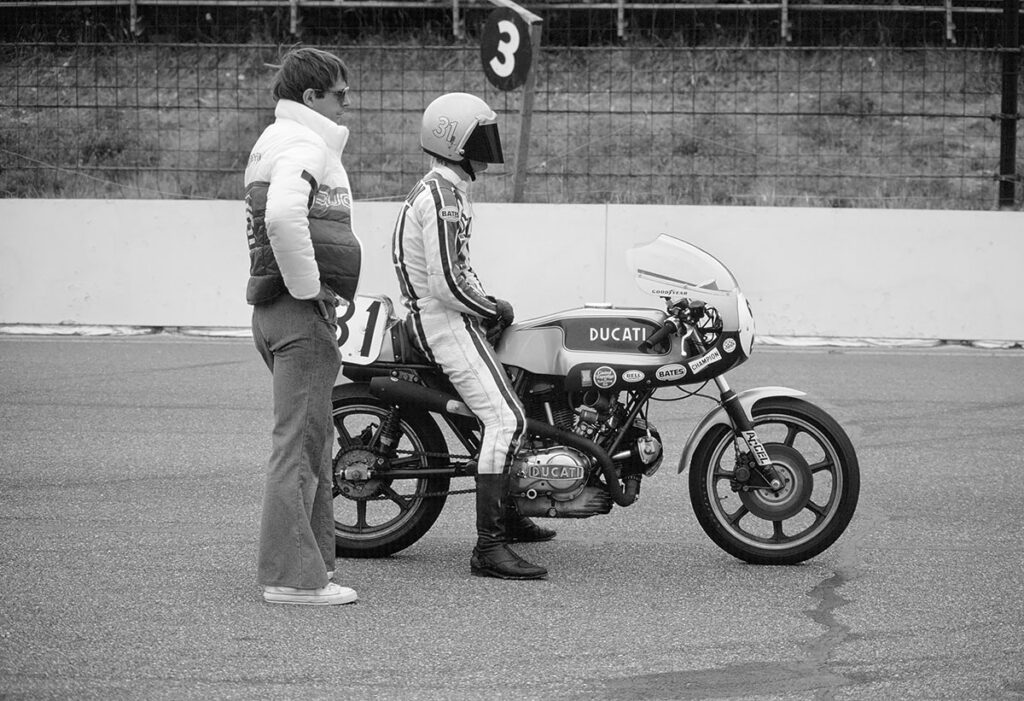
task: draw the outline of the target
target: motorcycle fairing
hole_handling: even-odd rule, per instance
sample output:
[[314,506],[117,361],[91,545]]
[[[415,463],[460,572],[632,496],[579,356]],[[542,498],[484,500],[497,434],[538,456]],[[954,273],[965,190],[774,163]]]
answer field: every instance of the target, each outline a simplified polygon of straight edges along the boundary
[[750,356],[755,330],[749,303],[732,274],[725,265],[711,254],[694,245],[661,233],[655,240],[626,251],[627,263],[634,276],[635,282],[644,292],[671,300],[682,298],[700,301],[715,309],[721,319],[724,331],[736,331],[739,335],[740,347],[745,355]]
[[632,248],[626,252],[627,263],[639,287],[646,292],[662,297],[686,296],[691,299],[699,299],[714,307],[716,301],[727,299],[739,289],[738,283],[723,263],[709,253],[694,245],[665,234],[660,234],[657,238],[646,244]]

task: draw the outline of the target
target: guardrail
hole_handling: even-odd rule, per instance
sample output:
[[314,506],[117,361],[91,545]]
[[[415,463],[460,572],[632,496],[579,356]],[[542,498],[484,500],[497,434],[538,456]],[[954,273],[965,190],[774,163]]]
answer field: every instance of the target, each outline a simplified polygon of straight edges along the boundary
[[[695,11],[706,10],[757,13],[776,12],[779,16],[779,29],[782,40],[791,41],[791,14],[802,12],[825,12],[920,13],[942,15],[946,40],[955,44],[956,15],[965,14],[997,14],[1006,12],[1004,0],[972,0],[971,4],[957,3],[952,0],[925,0],[906,5],[894,0],[884,4],[848,2],[840,3],[783,0],[715,1],[696,0],[692,2],[627,0],[597,0],[593,2],[555,2],[542,0],[530,3],[530,10],[540,13],[554,11],[611,12],[615,14],[616,33],[620,39],[625,37],[627,29],[627,11]],[[118,6],[130,8],[130,30],[137,31],[138,8],[148,6],[189,6],[212,5],[230,7],[289,8],[291,33],[298,33],[302,8],[382,9],[389,8],[420,9],[434,9],[450,6],[452,34],[461,39],[465,32],[463,16],[466,10],[492,7],[490,0],[215,0],[74,0],[3,0],[0,7],[87,7]]]

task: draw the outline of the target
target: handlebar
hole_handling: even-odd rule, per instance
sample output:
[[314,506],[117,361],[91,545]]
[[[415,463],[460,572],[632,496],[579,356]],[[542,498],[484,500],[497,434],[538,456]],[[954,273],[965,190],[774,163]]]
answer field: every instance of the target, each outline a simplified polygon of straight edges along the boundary
[[669,318],[656,332],[639,344],[638,349],[642,352],[646,352],[655,346],[659,344],[673,333],[677,332],[679,328],[679,322],[674,318]]

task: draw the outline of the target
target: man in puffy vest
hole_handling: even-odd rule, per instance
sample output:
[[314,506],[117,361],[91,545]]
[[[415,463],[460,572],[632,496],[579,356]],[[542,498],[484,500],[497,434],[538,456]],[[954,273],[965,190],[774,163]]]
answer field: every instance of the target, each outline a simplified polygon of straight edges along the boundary
[[261,521],[257,577],[266,602],[327,605],[355,602],[357,592],[332,582],[335,559],[331,450],[334,436],[330,396],[341,362],[336,337],[337,305],[350,303],[356,293],[361,264],[361,244],[352,229],[352,194],[341,156],[350,132],[340,122],[348,105],[348,69],[333,53],[304,47],[286,54],[274,79],[275,120],[254,144],[244,176],[250,267],[246,301],[253,306],[252,327],[254,343],[273,375],[274,426]]

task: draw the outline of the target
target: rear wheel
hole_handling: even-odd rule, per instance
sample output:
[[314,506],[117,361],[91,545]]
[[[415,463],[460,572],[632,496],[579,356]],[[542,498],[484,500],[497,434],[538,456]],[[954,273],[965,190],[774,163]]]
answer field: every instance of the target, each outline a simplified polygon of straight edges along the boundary
[[447,445],[435,422],[425,413],[399,414],[395,428],[396,441],[392,451],[386,451],[381,442],[381,430],[393,417],[393,407],[370,394],[364,387],[357,385],[340,385],[334,389],[332,408],[336,440],[336,449],[333,458],[335,530],[336,553],[345,557],[383,557],[399,551],[413,544],[429,530],[443,509],[451,480],[441,477],[425,477],[417,479],[390,479],[377,473],[388,468],[410,470],[446,464]]
[[852,518],[859,497],[859,466],[852,443],[837,422],[823,410],[803,400],[792,398],[774,398],[758,401],[752,412],[757,433],[784,485],[776,493],[766,489],[735,492],[732,488],[737,473],[733,431],[727,426],[718,426],[706,435],[695,452],[689,475],[691,505],[702,528],[715,543],[735,557],[754,564],[795,564],[820,554],[840,536]]

